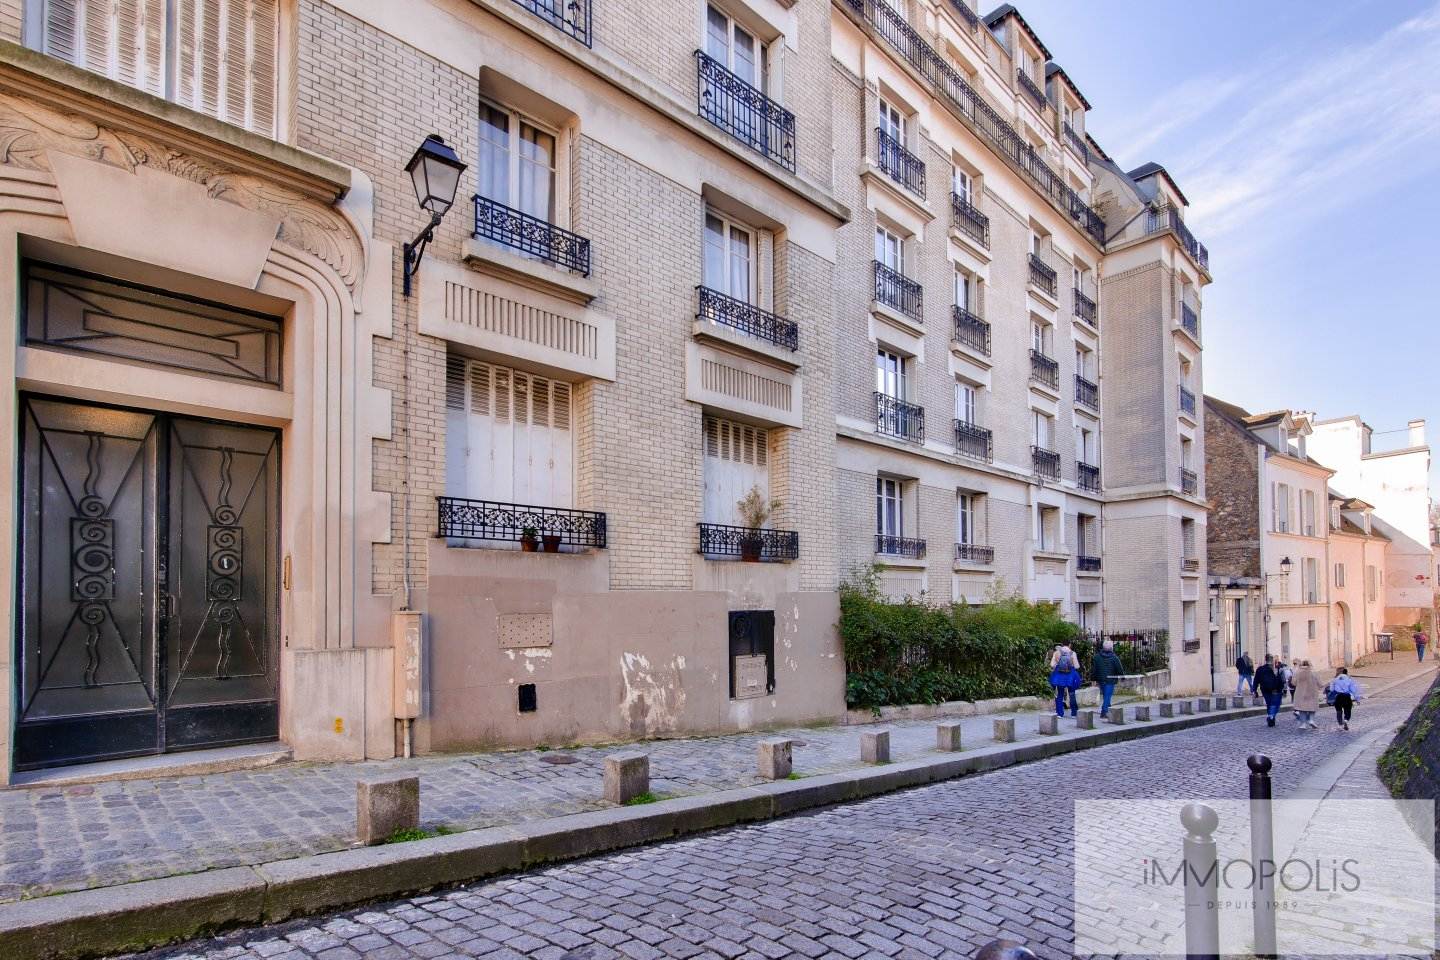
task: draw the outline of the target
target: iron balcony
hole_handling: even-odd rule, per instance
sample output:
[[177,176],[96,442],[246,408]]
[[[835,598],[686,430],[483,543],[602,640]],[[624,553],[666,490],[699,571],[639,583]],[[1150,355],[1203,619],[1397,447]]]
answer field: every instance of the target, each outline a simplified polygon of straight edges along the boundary
[[796,170],[796,124],[794,114],[727,69],[719,62],[700,50],[696,50],[698,107],[700,116],[791,173]]
[[592,46],[591,18],[592,14],[592,0],[515,0],[521,6],[558,29],[587,46]]
[[1035,471],[1043,478],[1049,480],[1060,480],[1060,457],[1059,453],[1037,445],[1031,447],[1032,455],[1032,461]]
[[1208,249],[1196,239],[1180,217],[1176,208],[1167,204],[1156,210],[1151,210],[1147,215],[1147,235],[1169,231],[1173,232],[1180,245],[1197,264],[1208,271]]
[[598,512],[442,496],[436,498],[438,509],[437,537],[509,542],[558,537],[560,544],[584,548],[605,548],[607,535],[607,514]]
[[1099,412],[1098,385],[1077,374],[1075,378],[1075,392],[1074,396],[1075,402],[1094,411]]
[[1182,303],[1180,308],[1181,318],[1181,326],[1190,336],[1198,342],[1199,338],[1198,321],[1198,316],[1195,310],[1187,304]]
[[1195,471],[1182,467],[1180,470],[1180,488],[1182,493],[1189,495],[1196,495],[1198,491],[1198,477]]
[[952,308],[954,327],[954,340],[984,356],[991,356],[991,324],[962,307],[957,305]]
[[877,432],[900,439],[924,444],[924,411],[921,407],[877,391],[873,394],[875,399]]
[[1195,394],[1183,385],[1179,387],[1179,403],[1181,412],[1193,418],[1196,413],[1196,401]]
[[1057,361],[1032,348],[1030,352],[1030,379],[1052,390],[1058,390],[1058,365]]
[[1096,556],[1076,554],[1076,567],[1078,572],[1100,572],[1102,568],[1102,562],[1100,557]]
[[991,430],[959,419],[953,421],[956,453],[972,459],[990,462],[993,457],[993,439]]
[[1029,282],[1039,287],[1053,298],[1057,293],[1057,272],[1045,263],[1038,255],[1031,253],[1028,258]]
[[743,558],[753,557],[761,561],[769,562],[794,560],[799,558],[799,537],[797,531],[780,530],[709,523],[698,523],[698,552],[706,557]]
[[704,286],[697,287],[699,302],[697,319],[730,327],[748,335],[765,340],[793,351],[798,349],[798,326],[793,322],[752,305]]
[[1082,462],[1077,462],[1077,485],[1083,490],[1090,492],[1099,493],[1101,489],[1100,468],[1094,465]]
[[989,249],[990,241],[990,222],[988,217],[969,201],[959,194],[951,192],[951,226],[984,248]]
[[955,561],[982,564],[993,564],[995,553],[993,546],[981,545],[966,543],[956,543],[955,548]]
[[1089,161],[1088,146],[1085,142],[1083,136],[1068,123],[1062,123],[1062,129],[1066,143],[1087,165]]
[[877,534],[875,540],[875,552],[880,555],[905,557],[913,559],[923,559],[926,554],[926,541],[922,539],[901,537]]
[[1098,310],[1095,301],[1084,294],[1079,288],[1073,288],[1074,310],[1075,316],[1098,329]]
[[888,134],[882,129],[876,127],[878,164],[881,170],[894,181],[912,193],[922,198],[926,197],[926,169],[923,160],[908,151],[902,143]]
[[897,271],[876,260],[874,264],[874,293],[876,301],[897,310],[917,323],[923,322],[923,289],[920,283],[909,279]]
[[1039,110],[1043,111],[1048,102],[1044,91],[1035,80],[1030,77],[1024,70],[1017,68],[1016,73],[1020,88],[1029,96]]
[[556,264],[588,277],[591,269],[591,253],[589,240],[550,223],[488,198],[477,195],[473,197],[475,212],[475,237],[494,241]]

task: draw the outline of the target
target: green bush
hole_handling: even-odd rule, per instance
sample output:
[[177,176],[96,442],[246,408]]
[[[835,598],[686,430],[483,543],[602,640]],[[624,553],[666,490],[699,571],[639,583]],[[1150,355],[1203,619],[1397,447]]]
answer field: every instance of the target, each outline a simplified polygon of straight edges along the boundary
[[1091,642],[1051,604],[1030,603],[1018,595],[1006,594],[998,585],[984,605],[933,605],[912,601],[894,603],[881,598],[873,571],[842,585],[840,628],[847,672],[847,702],[851,707],[868,708],[891,705],[1050,694],[1048,658],[1057,643],[1071,643],[1083,668],[1088,666],[1093,651]]

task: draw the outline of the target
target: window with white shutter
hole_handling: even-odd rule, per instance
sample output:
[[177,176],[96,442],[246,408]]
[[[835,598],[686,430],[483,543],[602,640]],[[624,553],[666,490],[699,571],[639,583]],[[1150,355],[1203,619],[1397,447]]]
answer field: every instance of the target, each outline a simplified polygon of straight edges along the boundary
[[758,488],[763,499],[769,501],[768,431],[748,425],[708,416],[703,419],[703,523],[743,525],[737,505],[753,488]]
[[259,134],[275,135],[277,87],[278,0],[28,0],[26,38],[28,45],[56,58]]
[[447,359],[446,403],[447,411],[447,495],[535,506],[572,507],[574,470],[571,385],[491,363],[452,356]]

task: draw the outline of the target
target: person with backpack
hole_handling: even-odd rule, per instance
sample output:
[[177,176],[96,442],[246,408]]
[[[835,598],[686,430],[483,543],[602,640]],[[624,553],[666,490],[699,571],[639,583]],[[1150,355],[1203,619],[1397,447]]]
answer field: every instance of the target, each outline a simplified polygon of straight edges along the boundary
[[1123,664],[1114,652],[1113,640],[1103,640],[1102,649],[1093,657],[1092,670],[1092,677],[1098,686],[1102,696],[1101,715],[1108,714],[1118,677],[1124,674]]
[[1075,717],[1078,713],[1078,704],[1076,690],[1082,682],[1078,665],[1078,659],[1068,644],[1061,644],[1056,647],[1050,661],[1050,682],[1056,691],[1056,716],[1065,716],[1065,699],[1068,691],[1070,715]]
[[1250,688],[1252,695],[1254,691],[1254,678],[1255,668],[1253,662],[1247,653],[1241,652],[1235,663],[1238,676],[1236,695],[1243,694],[1246,687]]
[[1292,705],[1294,701],[1295,679],[1300,663],[1297,657],[1292,664],[1287,664],[1282,660],[1278,660],[1277,664],[1283,683],[1281,694],[1282,703],[1286,692],[1291,696]]
[[1416,623],[1412,636],[1418,655],[1418,661],[1423,663],[1428,642],[1428,635],[1424,632],[1423,627],[1420,623]]
[[1343,730],[1348,731],[1354,703],[1362,698],[1358,683],[1348,673],[1348,669],[1342,666],[1327,687],[1327,699],[1335,708],[1337,725]]
[[1258,668],[1255,675],[1256,688],[1264,698],[1267,710],[1267,726],[1274,727],[1286,686],[1281,670],[1276,666],[1274,656],[1267,653],[1264,664]]

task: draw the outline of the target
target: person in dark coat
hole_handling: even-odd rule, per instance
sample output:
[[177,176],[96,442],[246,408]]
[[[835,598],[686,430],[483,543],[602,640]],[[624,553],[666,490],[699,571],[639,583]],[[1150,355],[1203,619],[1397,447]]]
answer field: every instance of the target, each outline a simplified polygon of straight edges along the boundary
[[1254,678],[1255,672],[1255,665],[1247,653],[1241,652],[1235,663],[1238,679],[1236,694],[1243,694],[1246,687],[1249,687],[1252,694],[1255,690]]
[[1102,696],[1101,712],[1102,716],[1108,714],[1118,677],[1124,674],[1123,664],[1114,652],[1114,642],[1108,639],[1103,641],[1102,649],[1095,654],[1092,663],[1092,676],[1099,688]]
[[1258,668],[1255,674],[1255,687],[1264,698],[1267,710],[1267,726],[1274,727],[1284,693],[1287,685],[1282,673],[1275,665],[1273,655],[1267,654],[1263,665]]

